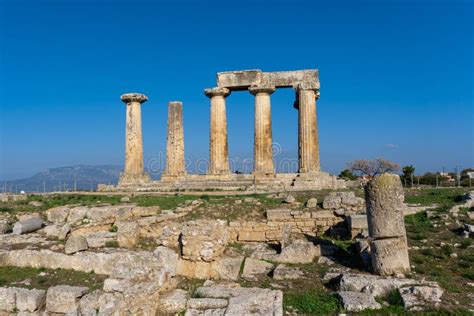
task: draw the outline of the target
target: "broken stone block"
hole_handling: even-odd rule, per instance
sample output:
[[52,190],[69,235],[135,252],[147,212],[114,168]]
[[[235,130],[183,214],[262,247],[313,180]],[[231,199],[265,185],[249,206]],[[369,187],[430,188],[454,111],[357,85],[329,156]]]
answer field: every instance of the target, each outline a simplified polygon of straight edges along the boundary
[[354,312],[361,311],[367,309],[379,309],[383,306],[376,301],[372,295],[365,293],[349,291],[338,291],[337,294],[345,310],[350,312]]
[[138,244],[139,240],[139,230],[140,228],[138,222],[118,222],[117,225],[118,228],[117,233],[117,240],[120,247],[129,248],[133,248]]
[[61,240],[65,240],[67,235],[70,231],[71,229],[69,224],[53,224],[45,227],[43,231],[47,237],[57,238],[57,239]]
[[228,303],[229,302],[225,299],[213,298],[190,298],[187,303],[187,307],[191,309],[203,310],[210,309],[219,309],[227,307]]
[[36,216],[38,217],[33,217],[28,219],[16,222],[13,227],[13,234],[18,235],[29,233],[41,229],[43,222],[41,218],[42,217]]
[[303,277],[304,277],[304,272],[298,268],[290,267],[286,265],[282,264],[280,264],[274,269],[273,274],[273,279],[278,280],[290,280],[299,279]]
[[66,242],[65,247],[65,253],[68,254],[72,254],[80,251],[87,250],[88,248],[87,240],[84,237],[80,236],[70,236]]
[[410,310],[422,310],[427,308],[431,306],[438,306],[441,302],[441,298],[444,292],[439,286],[427,286],[419,285],[417,286],[412,286],[400,288],[399,290],[405,309]]
[[242,277],[245,279],[251,280],[255,280],[268,274],[273,268],[273,264],[260,260],[251,258],[247,258],[244,264],[244,268],[242,273]]
[[308,199],[308,200],[306,204],[306,207],[310,208],[314,208],[317,207],[317,202],[318,202],[316,198],[312,198]]
[[281,208],[283,209],[271,209],[266,211],[266,216],[268,221],[280,221],[285,220],[292,219],[291,212],[293,212],[289,209],[285,209]]
[[185,310],[186,310],[187,302],[189,296],[188,292],[181,289],[176,289],[167,293],[160,295],[158,309],[161,312],[165,314],[177,314]]
[[29,312],[33,312],[39,310],[44,306],[46,298],[46,291],[37,289],[32,289],[16,288],[16,308],[18,311]]
[[309,263],[313,262],[315,258],[321,255],[321,249],[319,245],[316,246],[311,242],[305,240],[299,239],[293,241],[288,245],[284,247],[279,255],[274,258],[275,261],[283,263]]
[[216,261],[212,265],[214,270],[218,275],[220,279],[227,280],[231,280],[235,281],[238,280],[241,267],[242,263],[244,259],[244,256],[237,255],[239,256],[227,257],[223,257]]
[[13,288],[1,287],[0,288],[0,310],[4,310],[8,312],[13,312],[16,308],[16,292]]
[[68,206],[61,206],[53,208],[47,210],[46,212],[48,221],[50,222],[57,223],[64,223],[66,220],[68,216],[70,207]]
[[78,206],[80,207],[75,207],[70,209],[69,212],[67,219],[67,222],[71,224],[77,224],[82,222],[82,220],[86,218],[89,208],[86,206]]
[[323,201],[323,208],[326,209],[337,209],[341,207],[341,196],[329,195],[325,197]]
[[158,206],[146,207],[135,206],[137,207],[133,207],[132,211],[131,211],[133,216],[136,217],[144,217],[153,216],[159,214],[160,210],[160,207]]
[[295,204],[296,202],[296,200],[294,196],[290,195],[289,195],[285,198],[284,202],[291,205],[291,204]]
[[73,313],[78,311],[79,305],[79,300],[83,295],[87,293],[88,289],[87,287],[79,287],[63,285],[58,286],[50,287],[47,292],[46,299],[46,306],[48,311],[52,313]]
[[7,231],[9,227],[9,224],[7,220],[0,220],[0,235],[5,234]]
[[79,305],[80,315],[87,316],[96,316],[98,310],[100,309],[101,305],[101,299],[104,295],[104,292],[101,290],[95,290],[95,291],[85,294],[80,300]]
[[182,229],[181,237],[182,257],[184,259],[194,261],[204,261],[208,262],[216,260],[224,252],[228,239],[228,229],[226,221],[220,220],[198,220],[187,222],[186,224]]
[[283,292],[279,290],[259,289],[251,288],[240,291],[240,295],[236,295],[229,298],[229,303],[225,312],[225,316],[259,315],[266,315],[283,316]]

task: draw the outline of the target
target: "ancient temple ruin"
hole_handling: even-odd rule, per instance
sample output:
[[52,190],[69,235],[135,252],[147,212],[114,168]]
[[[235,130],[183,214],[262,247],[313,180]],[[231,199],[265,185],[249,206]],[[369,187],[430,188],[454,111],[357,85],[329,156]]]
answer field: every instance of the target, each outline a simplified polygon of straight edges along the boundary
[[[277,72],[264,72],[260,70],[253,70],[222,72],[217,74],[217,86],[203,90],[205,95],[210,98],[210,141],[208,170],[206,175],[188,174],[185,169],[184,147],[183,105],[180,101],[169,102],[168,109],[167,149],[166,167],[159,181],[152,181],[144,169],[140,105],[148,100],[146,96],[136,93],[122,95],[122,100],[127,104],[125,168],[119,182],[118,188],[128,190],[157,190],[161,191],[184,189],[262,190],[266,191],[319,189],[344,187],[344,182],[320,170],[320,165],[316,105],[320,89],[318,69]],[[230,169],[228,150],[226,106],[226,100],[233,92],[247,91],[254,96],[254,166],[252,174],[234,174]],[[275,169],[272,145],[271,95],[277,88],[294,88],[296,97],[293,106],[298,112],[298,173],[277,173]]]

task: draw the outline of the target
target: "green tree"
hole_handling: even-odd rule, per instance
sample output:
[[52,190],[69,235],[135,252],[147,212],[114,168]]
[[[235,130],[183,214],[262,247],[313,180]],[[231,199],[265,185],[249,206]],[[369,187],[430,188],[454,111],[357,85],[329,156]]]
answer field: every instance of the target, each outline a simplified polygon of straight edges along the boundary
[[402,168],[403,175],[401,176],[402,180],[405,184],[406,186],[407,181],[410,181],[412,188],[413,186],[413,178],[415,170],[415,167],[412,165],[407,165]]
[[356,176],[350,171],[352,170],[346,169],[342,171],[339,175],[340,178],[342,178],[350,180],[355,180],[356,178]]

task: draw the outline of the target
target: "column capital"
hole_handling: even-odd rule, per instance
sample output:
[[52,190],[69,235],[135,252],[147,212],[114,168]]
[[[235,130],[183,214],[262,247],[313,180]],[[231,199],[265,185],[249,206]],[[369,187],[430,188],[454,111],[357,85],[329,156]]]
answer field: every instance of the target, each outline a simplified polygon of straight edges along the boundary
[[302,90],[315,90],[315,91],[320,89],[320,85],[319,82],[315,82],[303,81],[298,83],[294,86],[295,90],[299,91]]
[[137,102],[141,104],[142,103],[146,102],[148,99],[148,97],[143,94],[137,93],[126,93],[121,96],[121,100],[125,103],[128,104],[128,103]]
[[221,96],[225,97],[229,95],[230,94],[230,90],[226,88],[220,87],[216,87],[212,88],[208,88],[204,90],[204,94],[208,97]]
[[270,95],[274,92],[275,92],[275,87],[273,86],[266,85],[264,86],[253,86],[249,87],[248,91],[254,95],[256,95],[260,93],[264,93]]

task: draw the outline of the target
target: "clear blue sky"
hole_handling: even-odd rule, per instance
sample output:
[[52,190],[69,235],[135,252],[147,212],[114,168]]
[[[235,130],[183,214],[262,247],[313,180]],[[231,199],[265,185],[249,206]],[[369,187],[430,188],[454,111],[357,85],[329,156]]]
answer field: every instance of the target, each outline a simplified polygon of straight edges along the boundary
[[[221,71],[251,69],[270,71],[316,68],[320,70],[321,98],[318,102],[318,117],[322,168],[337,174],[349,160],[382,156],[402,164],[414,164],[419,172],[472,166],[474,162],[473,55],[473,1],[274,1],[143,1],[44,1],[0,0],[0,143],[0,179],[11,179],[30,175],[43,168],[82,164],[123,164],[125,108],[119,97],[124,92],[142,92],[150,98],[142,107],[145,157],[147,161],[165,152],[166,144],[167,101],[183,100],[184,108],[186,157],[194,159],[208,157],[209,101],[203,94],[203,88],[215,86],[215,73]],[[229,148],[231,158],[252,157],[253,139],[253,96],[246,92],[237,92],[227,98],[228,112]],[[272,106],[274,141],[282,145],[281,157],[297,157],[297,114],[292,105],[295,92],[285,89],[272,94]]]

